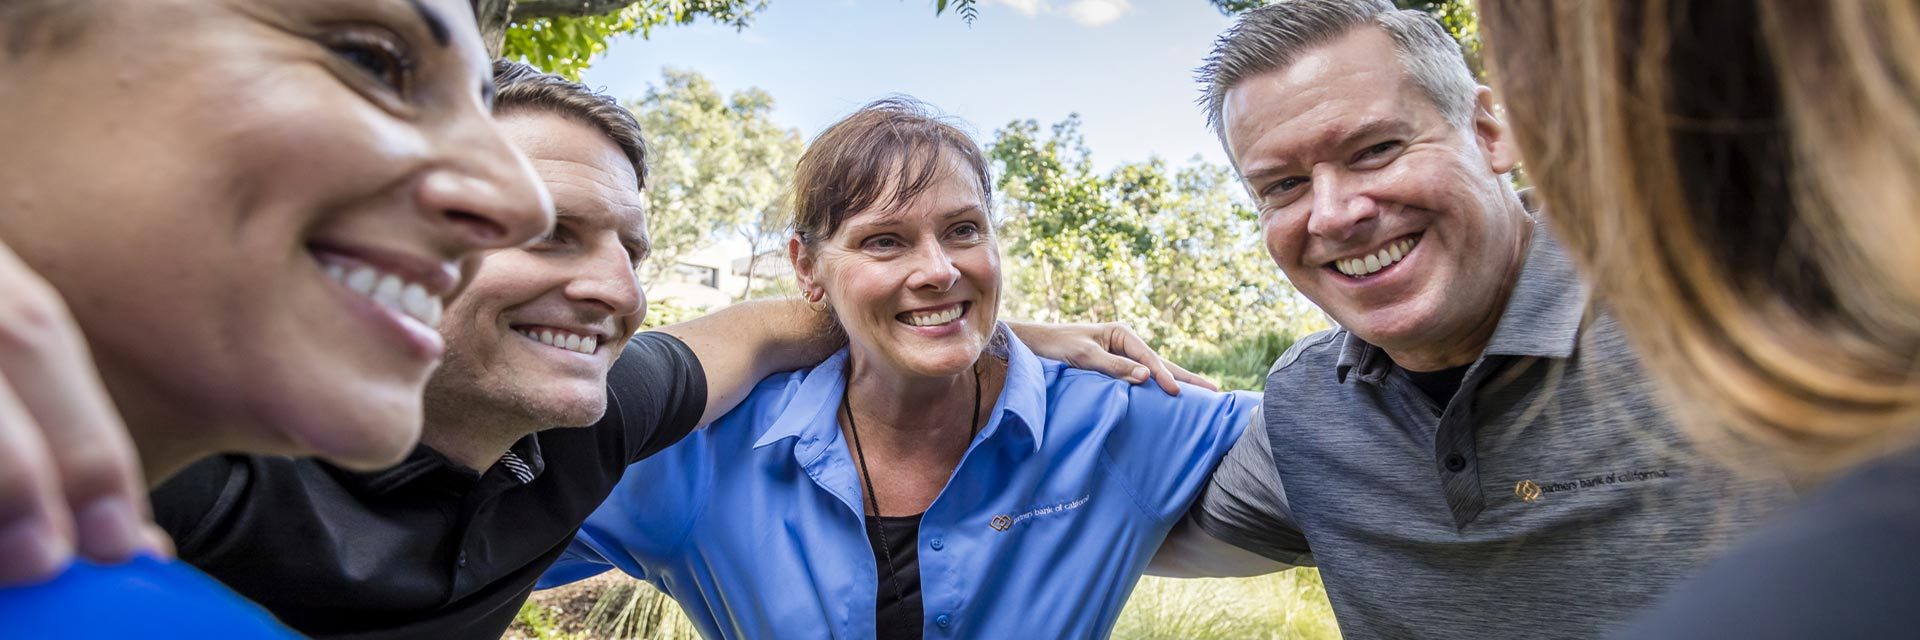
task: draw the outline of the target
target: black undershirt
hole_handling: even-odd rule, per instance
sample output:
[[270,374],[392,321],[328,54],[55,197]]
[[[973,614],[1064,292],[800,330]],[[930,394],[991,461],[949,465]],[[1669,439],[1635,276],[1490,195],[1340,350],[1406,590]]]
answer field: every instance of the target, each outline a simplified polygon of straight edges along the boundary
[[[918,640],[923,637],[924,613],[921,598],[921,583],[917,560],[918,532],[922,514],[907,516],[866,516],[866,527],[878,571],[876,636],[881,640]],[[889,574],[888,550],[896,574]],[[882,527],[887,549],[882,548]]]
[[1462,383],[1471,364],[1437,371],[1421,372],[1403,369],[1409,380],[1439,407],[1446,408]]

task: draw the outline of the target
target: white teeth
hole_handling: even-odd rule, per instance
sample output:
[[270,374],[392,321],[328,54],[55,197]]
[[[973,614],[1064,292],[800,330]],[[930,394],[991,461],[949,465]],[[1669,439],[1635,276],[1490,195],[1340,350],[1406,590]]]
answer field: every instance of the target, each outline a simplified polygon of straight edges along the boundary
[[437,327],[444,309],[442,298],[429,293],[422,285],[406,282],[398,276],[381,272],[371,267],[363,265],[349,269],[339,264],[328,264],[325,268],[327,275],[357,293],[364,295],[377,304],[417,320],[430,327]]
[[1335,268],[1345,275],[1357,277],[1371,274],[1401,261],[1418,242],[1418,237],[1400,240],[1381,249],[1375,253],[1358,258],[1343,259],[1334,261]]
[[929,313],[907,313],[907,323],[913,326],[936,326],[946,324],[960,318],[966,305],[955,305],[946,311]]
[[361,267],[349,275],[345,281],[348,287],[358,293],[366,294],[371,291],[378,277],[377,272],[371,268]]
[[592,354],[596,352],[599,342],[598,338],[591,336],[586,336],[551,330],[515,330],[528,338],[549,346],[585,354]]

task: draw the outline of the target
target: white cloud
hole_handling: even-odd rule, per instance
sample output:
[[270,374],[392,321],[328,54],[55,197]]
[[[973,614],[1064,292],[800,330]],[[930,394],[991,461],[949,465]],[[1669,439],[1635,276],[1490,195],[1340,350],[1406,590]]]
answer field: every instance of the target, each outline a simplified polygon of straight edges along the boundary
[[1066,7],[1066,12],[1078,24],[1089,27],[1098,27],[1115,21],[1130,10],[1129,0],[1077,0]]
[[1030,18],[1045,14],[1050,15],[1063,13],[1077,24],[1086,27],[1100,27],[1112,22],[1131,11],[1130,0],[1074,0],[1066,5],[1063,10],[1057,7],[1049,0],[984,0],[982,4],[995,4],[1007,7],[1018,13]]
[[1001,4],[1013,9],[1017,12],[1029,17],[1035,16],[1043,12],[1051,12],[1051,8],[1046,0],[996,0],[996,4]]

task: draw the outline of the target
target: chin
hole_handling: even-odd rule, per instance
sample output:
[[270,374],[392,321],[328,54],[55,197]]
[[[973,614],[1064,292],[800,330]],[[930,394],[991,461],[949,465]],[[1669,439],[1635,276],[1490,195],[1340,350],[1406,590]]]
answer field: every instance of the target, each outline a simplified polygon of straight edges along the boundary
[[412,451],[418,442],[422,427],[422,404],[418,399],[394,398],[382,403],[365,397],[350,404],[333,404],[334,409],[309,411],[305,419],[286,422],[300,451],[287,452],[289,455],[317,457],[343,468],[358,471],[378,470],[400,462]]
[[581,427],[593,425],[605,415],[608,404],[608,392],[605,381],[592,384],[583,382],[522,389],[518,395],[527,400],[521,404],[528,418],[546,427]]
[[923,377],[949,377],[967,373],[979,359],[981,351],[977,349],[969,350],[956,350],[949,352],[926,354],[915,354],[922,356],[903,363],[906,370]]

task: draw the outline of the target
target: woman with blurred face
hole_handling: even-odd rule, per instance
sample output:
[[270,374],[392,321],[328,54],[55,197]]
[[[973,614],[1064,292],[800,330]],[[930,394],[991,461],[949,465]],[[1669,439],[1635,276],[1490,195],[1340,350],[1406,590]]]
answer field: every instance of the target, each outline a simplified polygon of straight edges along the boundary
[[[515,246],[551,225],[551,206],[526,164],[489,120],[490,76],[469,3],[460,0],[8,0],[0,3],[0,134],[11,150],[0,158],[0,238],[20,259],[0,273],[10,291],[42,277],[71,312],[114,407],[74,399],[68,404],[123,415],[149,485],[198,457],[218,452],[319,456],[354,470],[390,464],[410,450],[420,431],[422,388],[444,349],[436,325],[445,301],[459,289],[484,249]],[[139,479],[76,481],[63,471],[52,492],[72,502],[88,557],[125,557],[144,546],[136,527],[96,527],[92,521],[139,521],[145,502],[118,487],[140,485]],[[102,435],[99,443],[45,436],[55,457],[111,457],[114,432],[49,398],[82,398],[90,384],[22,389],[24,376],[9,367],[6,378],[42,431],[53,434],[73,423]],[[41,543],[26,554],[32,562],[57,567],[72,550]],[[71,529],[58,512],[14,531]],[[79,568],[41,590],[59,589]],[[5,495],[26,494],[9,480]],[[27,596],[0,591],[0,602]],[[61,539],[22,533],[20,540]]]
[[1484,0],[1481,25],[1531,176],[1545,198],[1547,212],[1664,385],[1679,416],[1708,444],[1747,464],[1781,466],[1826,486],[1796,513],[1760,532],[1621,636],[1631,638],[1912,638],[1920,620],[1920,419],[1920,254],[1913,247],[1920,230],[1920,5],[1910,2],[1674,1],[1645,3]]
[[815,368],[767,379],[738,407],[689,439],[633,466],[544,583],[579,579],[612,564],[651,581],[677,599],[707,637],[921,637],[923,632],[971,637],[1089,637],[1107,633],[1146,562],[1255,412],[1256,398],[1189,388],[1177,396],[1038,358],[997,320],[1002,281],[986,165],[979,148],[961,132],[909,100],[873,104],[825,130],[800,160],[795,177],[795,233],[788,246],[801,289],[849,346]]

